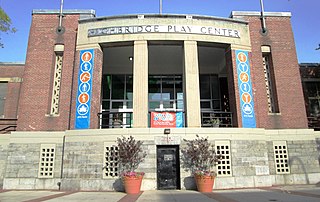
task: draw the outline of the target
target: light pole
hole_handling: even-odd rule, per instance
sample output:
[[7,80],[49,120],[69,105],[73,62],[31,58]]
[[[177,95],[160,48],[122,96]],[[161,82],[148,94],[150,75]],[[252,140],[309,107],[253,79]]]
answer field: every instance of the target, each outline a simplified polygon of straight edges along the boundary
[[159,14],[162,15],[162,0],[159,0]]

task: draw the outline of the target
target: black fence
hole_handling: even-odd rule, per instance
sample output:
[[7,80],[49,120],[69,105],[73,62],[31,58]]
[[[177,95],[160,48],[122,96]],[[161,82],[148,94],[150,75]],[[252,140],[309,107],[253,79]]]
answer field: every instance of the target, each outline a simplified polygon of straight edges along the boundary
[[[131,128],[133,125],[133,113],[131,112],[116,112],[102,111],[104,112],[98,113],[99,122],[99,126],[101,129],[108,128]],[[232,113],[230,112],[216,111],[203,111],[205,112],[201,112],[201,127],[233,127]]]
[[98,113],[99,121],[100,124],[99,125],[101,129],[106,128],[131,128],[132,126],[132,112],[114,112],[104,111],[100,113]]
[[13,131],[16,131],[17,123],[16,125],[17,119],[0,119],[0,134],[4,134],[9,133]]
[[201,126],[204,127],[233,127],[233,123],[232,114],[231,112],[217,111],[202,111],[201,114]]

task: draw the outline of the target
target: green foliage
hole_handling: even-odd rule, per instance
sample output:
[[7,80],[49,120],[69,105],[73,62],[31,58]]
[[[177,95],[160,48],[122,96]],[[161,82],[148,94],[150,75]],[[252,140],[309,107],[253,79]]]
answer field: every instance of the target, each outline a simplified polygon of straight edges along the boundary
[[[0,6],[0,32],[9,33],[15,33],[16,31],[16,30],[13,26],[12,28],[12,23],[10,18]],[[4,46],[2,42],[1,41],[1,37],[0,40],[0,47],[3,48]]]
[[214,148],[214,144],[209,143],[208,138],[201,137],[201,138],[197,135],[196,134],[196,139],[192,140],[188,140],[184,139],[186,143],[186,147],[181,150],[182,154],[182,166],[187,170],[185,171],[190,171],[193,173],[208,173],[212,175],[216,174],[211,170],[215,165],[221,158],[221,156],[217,155]]
[[117,138],[117,144],[119,151],[119,162],[121,170],[126,173],[129,172],[134,172],[138,167],[141,162],[143,162],[146,156],[147,155],[145,151],[143,151],[142,146],[143,142],[141,141],[137,141],[131,136],[127,138],[123,137],[121,138]]

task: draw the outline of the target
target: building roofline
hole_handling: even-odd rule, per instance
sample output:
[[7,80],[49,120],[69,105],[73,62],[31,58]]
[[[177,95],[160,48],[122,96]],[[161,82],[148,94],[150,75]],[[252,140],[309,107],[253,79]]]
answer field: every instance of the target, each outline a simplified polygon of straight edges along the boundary
[[0,62],[0,66],[23,66],[26,64],[23,62]]
[[[65,9],[64,11],[63,9],[63,14],[74,15],[79,14],[92,15],[94,18],[96,15],[96,11],[92,9]],[[33,9],[32,11],[32,15],[37,14],[59,14],[60,12],[60,10],[56,9]]]
[[320,63],[299,63],[299,66],[302,67],[316,67],[314,66],[319,67],[320,67]]
[[[231,18],[235,16],[261,16],[261,12],[259,11],[232,11],[230,15]],[[291,12],[264,12],[264,16],[267,17],[290,17],[292,16]]]
[[187,19],[204,20],[219,20],[233,22],[239,23],[248,24],[248,22],[244,20],[238,19],[234,19],[221,17],[209,16],[204,15],[184,14],[126,14],[128,15],[124,15],[108,16],[100,17],[84,19],[80,19],[79,22],[80,23],[94,22],[99,21],[117,19],[131,19],[136,18],[140,19],[149,18],[183,18]]

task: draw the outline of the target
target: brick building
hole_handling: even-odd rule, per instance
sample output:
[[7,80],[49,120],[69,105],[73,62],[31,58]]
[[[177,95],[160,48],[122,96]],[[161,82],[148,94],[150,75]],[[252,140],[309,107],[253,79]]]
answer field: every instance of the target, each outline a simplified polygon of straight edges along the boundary
[[[53,189],[76,190],[120,190],[122,185],[118,180],[119,171],[115,163],[108,156],[109,150],[114,148],[116,138],[122,135],[132,135],[143,142],[148,155],[146,161],[138,168],[146,173],[141,189],[192,189],[194,185],[189,173],[180,168],[180,149],[185,145],[183,138],[192,139],[195,135],[208,136],[225,159],[216,168],[218,175],[214,188],[252,187],[285,184],[299,184],[316,183],[320,181],[319,159],[319,142],[320,134],[308,128],[308,121],[305,107],[293,34],[290,21],[291,13],[285,12],[265,13],[267,29],[262,31],[260,12],[233,12],[229,18],[189,15],[131,15],[104,17],[96,17],[94,10],[65,10],[62,17],[57,10],[33,10],[32,21],[25,65],[0,63],[0,94],[5,100],[0,102],[1,122],[7,129],[16,127],[16,131],[0,136],[0,166],[0,186],[5,189]],[[164,161],[164,155],[173,156],[170,161]],[[164,134],[164,128],[170,128],[169,133]]]

